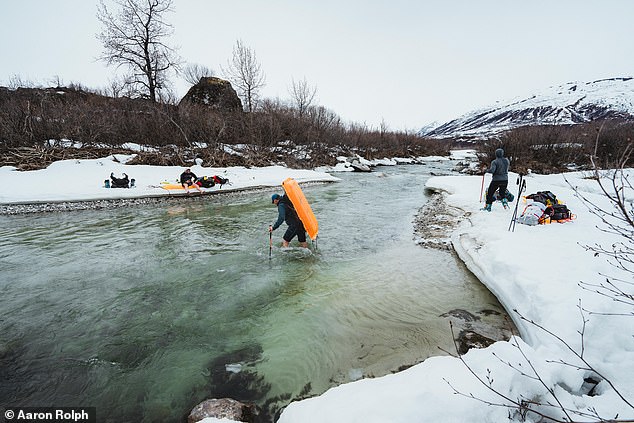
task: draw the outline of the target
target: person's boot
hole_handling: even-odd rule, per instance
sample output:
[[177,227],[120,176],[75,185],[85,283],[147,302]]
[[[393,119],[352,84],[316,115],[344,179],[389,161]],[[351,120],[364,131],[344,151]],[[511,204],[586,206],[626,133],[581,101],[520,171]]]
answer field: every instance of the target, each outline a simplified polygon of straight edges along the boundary
[[486,204],[484,208],[480,209],[483,211],[486,211],[491,212],[491,210],[492,204]]
[[508,209],[508,202],[506,198],[503,198],[501,201],[504,208],[504,209]]
[[301,242],[300,245],[301,247],[305,248],[309,248],[307,242]]

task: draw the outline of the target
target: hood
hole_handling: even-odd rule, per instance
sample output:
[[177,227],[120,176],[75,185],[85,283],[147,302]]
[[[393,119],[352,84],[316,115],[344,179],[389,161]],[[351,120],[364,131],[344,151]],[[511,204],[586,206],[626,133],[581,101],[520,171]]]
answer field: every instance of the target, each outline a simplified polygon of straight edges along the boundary
[[495,154],[496,158],[502,158],[504,155],[504,150],[502,148],[498,148],[497,150],[496,148]]

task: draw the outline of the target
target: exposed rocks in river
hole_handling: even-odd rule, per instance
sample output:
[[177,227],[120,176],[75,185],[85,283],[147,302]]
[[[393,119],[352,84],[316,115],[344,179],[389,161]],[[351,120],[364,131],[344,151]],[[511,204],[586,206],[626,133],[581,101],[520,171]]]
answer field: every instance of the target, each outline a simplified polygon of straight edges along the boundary
[[458,353],[461,355],[466,353],[469,349],[474,348],[485,348],[489,346],[496,341],[485,336],[471,330],[462,330],[458,335],[456,339],[458,346]]
[[459,309],[455,309],[448,312],[441,314],[440,317],[454,317],[462,320],[466,322],[471,322],[475,321],[480,320],[480,318],[469,312],[465,310]]
[[416,243],[424,247],[448,250],[452,249],[451,242],[451,234],[456,227],[467,215],[461,210],[446,204],[441,193],[431,193],[430,197],[426,204],[420,208],[414,219],[414,239]]
[[461,355],[466,353],[470,348],[485,348],[497,341],[508,340],[516,331],[514,326],[510,319],[506,319],[501,323],[492,323],[497,321],[489,319],[490,316],[499,316],[500,312],[488,309],[480,310],[475,313],[462,309],[454,309],[440,315],[442,317],[448,318],[451,322],[452,327],[459,331],[457,337],[454,332],[457,353]]
[[202,402],[192,409],[187,419],[187,423],[196,423],[208,417],[218,418],[220,419],[224,418],[236,421],[249,423],[254,421],[254,417],[256,410],[255,406],[251,404],[245,404],[230,398],[223,398],[219,399],[208,399]]

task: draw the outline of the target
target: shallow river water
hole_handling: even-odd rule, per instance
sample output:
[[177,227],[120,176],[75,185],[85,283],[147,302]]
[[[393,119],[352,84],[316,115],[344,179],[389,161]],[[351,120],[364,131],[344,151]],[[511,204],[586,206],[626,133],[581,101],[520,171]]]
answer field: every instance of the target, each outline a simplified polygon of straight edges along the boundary
[[446,313],[459,308],[498,326],[507,314],[499,303],[451,252],[424,248],[413,242],[413,217],[426,200],[423,187],[431,171],[448,171],[448,164],[385,167],[368,174],[340,173],[341,182],[303,188],[320,223],[320,235],[310,254],[298,248],[285,251],[278,248],[285,225],[273,233],[274,247],[270,251],[267,227],[278,217],[269,200],[273,190],[194,199],[120,209],[0,217],[0,406],[97,406],[98,421],[137,422],[178,421],[203,399],[229,397],[262,405],[262,420],[268,420],[291,399],[319,394],[335,385],[366,377],[385,375],[454,347]]

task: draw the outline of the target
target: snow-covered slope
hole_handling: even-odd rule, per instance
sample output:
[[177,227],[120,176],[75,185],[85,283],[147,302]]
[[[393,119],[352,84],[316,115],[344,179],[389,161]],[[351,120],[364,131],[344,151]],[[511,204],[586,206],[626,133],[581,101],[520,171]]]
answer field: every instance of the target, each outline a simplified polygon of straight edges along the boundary
[[526,99],[512,101],[496,106],[471,112],[449,122],[432,128],[424,127],[419,133],[424,136],[440,138],[451,137],[479,138],[517,127],[531,125],[573,124],[608,118],[623,118],[634,119],[634,77],[604,79],[584,83],[572,82],[545,90]]

